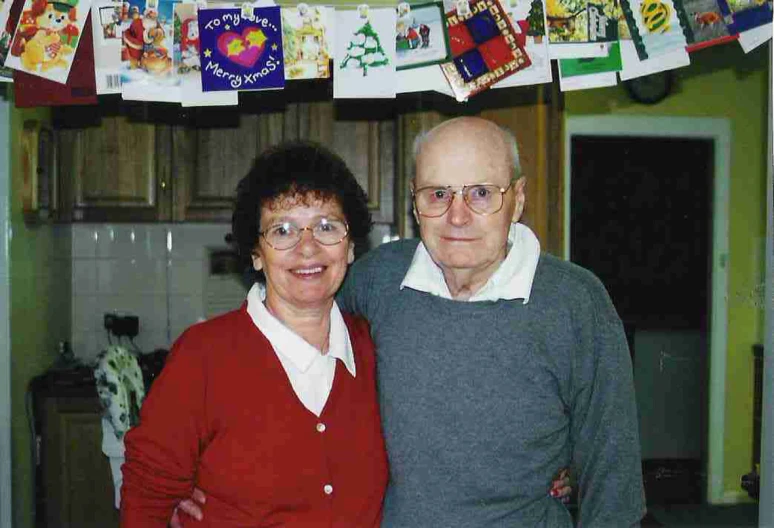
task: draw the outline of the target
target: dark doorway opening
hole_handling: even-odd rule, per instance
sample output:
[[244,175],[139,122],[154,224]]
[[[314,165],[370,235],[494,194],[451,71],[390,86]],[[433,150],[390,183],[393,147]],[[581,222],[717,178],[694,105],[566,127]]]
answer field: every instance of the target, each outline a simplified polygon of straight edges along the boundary
[[604,282],[624,323],[633,361],[646,491],[649,504],[703,503],[706,486],[709,330],[711,294],[712,195],[714,172],[714,141],[701,139],[636,136],[571,136],[570,260],[594,272]]

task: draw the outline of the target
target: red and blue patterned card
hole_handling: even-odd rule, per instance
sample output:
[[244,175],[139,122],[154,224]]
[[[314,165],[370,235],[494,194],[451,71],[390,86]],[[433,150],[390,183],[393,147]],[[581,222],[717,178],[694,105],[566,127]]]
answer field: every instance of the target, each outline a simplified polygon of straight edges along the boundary
[[531,61],[518,39],[509,19],[498,0],[456,0],[456,9],[446,13],[450,43],[453,60],[441,66],[458,101],[465,101],[470,96],[480,92],[496,82],[529,66]]
[[202,91],[245,90],[282,89],[285,85],[280,7],[250,8],[251,13],[245,13],[240,8],[212,9],[199,9],[198,16],[200,42]]

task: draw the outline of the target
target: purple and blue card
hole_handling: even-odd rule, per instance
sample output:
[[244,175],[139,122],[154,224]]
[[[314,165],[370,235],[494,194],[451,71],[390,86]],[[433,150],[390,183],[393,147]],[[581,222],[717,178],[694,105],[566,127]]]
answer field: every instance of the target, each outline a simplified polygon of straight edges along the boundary
[[242,9],[236,8],[199,9],[198,20],[200,36],[202,91],[247,90],[259,90],[283,88],[285,84],[284,71],[280,7],[264,7],[251,9],[252,16],[246,16]]

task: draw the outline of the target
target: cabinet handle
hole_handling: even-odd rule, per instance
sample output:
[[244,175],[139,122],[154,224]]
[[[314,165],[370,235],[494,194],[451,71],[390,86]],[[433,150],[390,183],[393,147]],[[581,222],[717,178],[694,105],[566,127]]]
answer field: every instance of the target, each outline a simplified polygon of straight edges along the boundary
[[162,180],[160,183],[160,186],[162,190],[166,190],[167,185],[166,181]]

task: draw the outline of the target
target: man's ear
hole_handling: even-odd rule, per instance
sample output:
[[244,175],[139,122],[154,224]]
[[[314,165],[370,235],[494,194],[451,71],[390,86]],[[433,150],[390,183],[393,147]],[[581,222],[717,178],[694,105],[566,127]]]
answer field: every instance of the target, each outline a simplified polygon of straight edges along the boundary
[[354,260],[355,255],[354,252],[355,245],[353,241],[349,241],[348,246],[347,262],[348,264],[352,264]]
[[515,206],[511,222],[516,223],[519,221],[524,211],[526,196],[525,192],[526,184],[526,176],[522,176],[513,184],[513,188],[515,199]]

